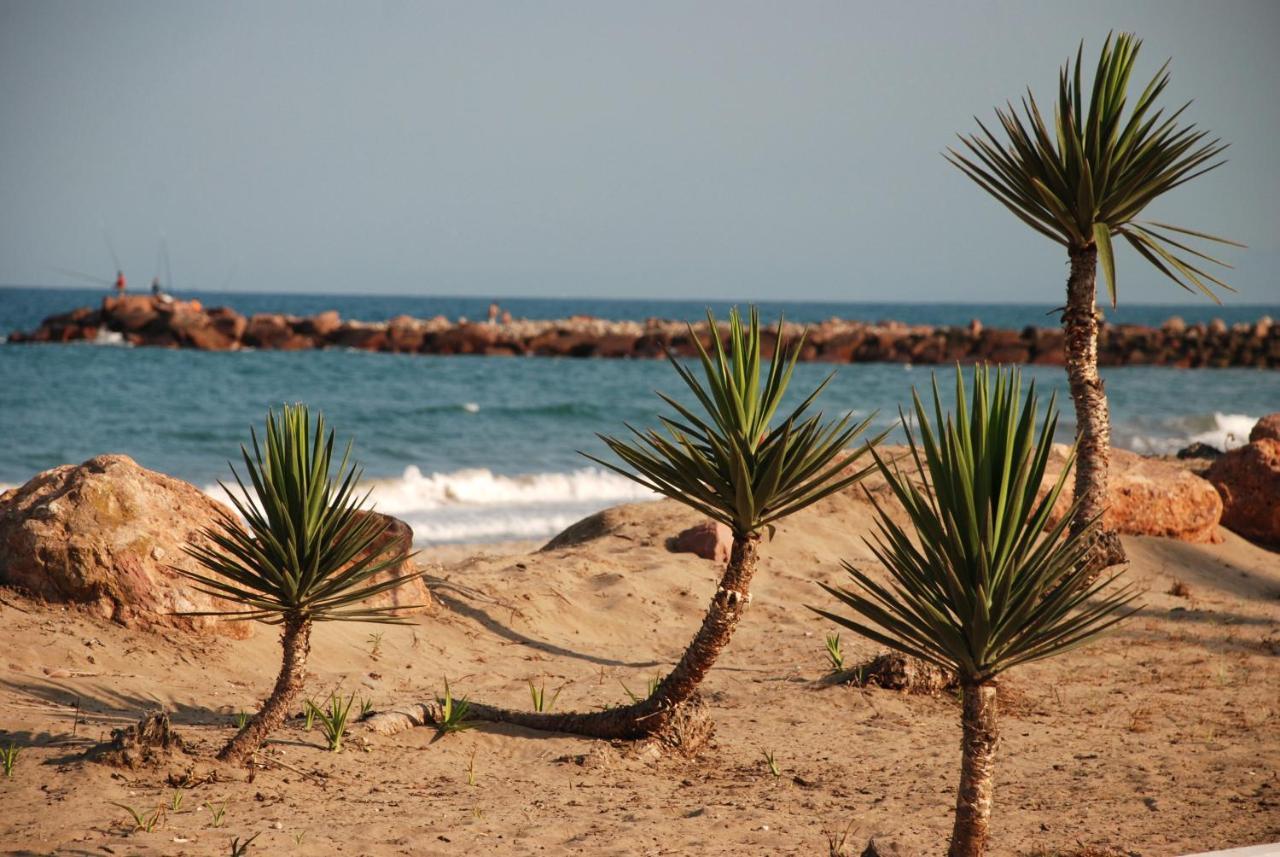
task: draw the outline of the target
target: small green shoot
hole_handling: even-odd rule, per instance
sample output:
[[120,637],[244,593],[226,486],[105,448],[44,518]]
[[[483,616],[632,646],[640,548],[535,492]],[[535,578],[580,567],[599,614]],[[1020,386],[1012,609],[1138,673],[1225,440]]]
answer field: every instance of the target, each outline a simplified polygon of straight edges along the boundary
[[148,817],[134,807],[123,803],[113,802],[113,805],[126,810],[130,814],[133,825],[132,831],[142,831],[148,833],[152,832],[164,815],[164,807],[158,807]]
[[369,652],[371,659],[376,660],[379,658],[381,651],[381,643],[385,632],[377,632],[368,634],[367,641],[371,647]]
[[14,768],[21,749],[16,743],[10,742],[6,747],[0,750],[0,763],[3,767],[3,771],[6,778],[12,778]]
[[476,784],[475,761],[477,749],[473,749],[469,761],[467,771],[467,781],[469,786],[475,786]]
[[303,705],[304,727],[305,731],[309,732],[313,729],[318,708],[312,700],[308,698]]
[[224,801],[218,808],[211,803],[207,805],[212,817],[212,827],[222,827],[228,804]]
[[294,841],[296,846],[301,846],[302,843],[305,836],[306,830],[296,832],[293,836]]
[[467,721],[466,717],[470,709],[469,703],[465,698],[458,700],[453,699],[447,676],[444,681],[444,695],[441,701],[440,716],[436,725],[440,734],[444,734],[463,731],[472,728],[472,724]]
[[619,679],[619,683],[632,702],[637,703],[654,695],[661,682],[661,677],[656,675],[647,682],[647,691],[645,697],[640,697],[632,691]]
[[360,704],[360,719],[362,720],[368,718],[372,713],[374,709],[374,704],[372,700],[361,697]]
[[539,712],[551,711],[559,695],[562,688],[556,690],[549,700],[547,698],[545,684],[541,687],[536,687],[530,679],[528,683],[533,705],[534,711]]
[[320,709],[316,709],[316,717],[320,720],[321,729],[326,739],[328,750],[335,753],[341,752],[342,746],[342,740],[349,713],[355,698],[354,693],[345,699],[336,694],[331,694],[327,711]]
[[231,844],[231,848],[230,857],[244,857],[248,852],[250,844],[261,835],[260,831],[242,842],[238,837],[234,838]]
[[181,790],[175,789],[172,794],[170,799],[169,808],[170,811],[176,813],[180,811],[184,800],[184,796]]
[[766,762],[769,772],[775,780],[781,778],[781,770],[777,762],[773,752],[766,750],[762,750],[763,756]]
[[831,672],[841,672],[844,668],[844,656],[842,650],[839,633],[835,633],[826,635],[826,646],[827,656],[830,664]]
[[838,833],[834,831],[823,829],[828,842],[828,857],[850,857],[847,847],[849,837],[855,829],[855,821],[851,821],[842,832]]
[[249,713],[241,709],[235,716],[235,724],[238,731],[243,731],[247,725],[249,720]]

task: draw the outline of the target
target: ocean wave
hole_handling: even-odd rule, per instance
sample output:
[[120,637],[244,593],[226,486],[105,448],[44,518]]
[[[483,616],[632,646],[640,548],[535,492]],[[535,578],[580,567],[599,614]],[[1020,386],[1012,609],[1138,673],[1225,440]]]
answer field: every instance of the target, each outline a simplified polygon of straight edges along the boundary
[[1245,445],[1258,418],[1250,415],[1216,413],[1191,415],[1166,420],[1157,425],[1117,426],[1114,431],[1116,444],[1143,454],[1172,454],[1194,443],[1203,443],[1225,451]]
[[602,407],[594,404],[581,402],[562,402],[558,403],[521,405],[515,404],[482,404],[475,402],[453,402],[455,403],[426,405],[414,409],[415,414],[424,415],[456,413],[460,411],[472,414],[483,412],[486,416],[525,417],[574,417],[591,418],[600,416],[606,410]]
[[[487,469],[469,469],[446,473],[423,474],[417,466],[409,466],[399,478],[370,480],[366,483],[374,509],[402,520],[414,529],[415,543],[421,546],[444,543],[537,539],[552,536],[580,518],[619,503],[655,500],[658,495],[622,476],[597,468],[584,468],[564,473],[538,473],[512,476],[496,474]],[[226,502],[227,497],[221,486],[215,485],[203,489],[212,497]]]

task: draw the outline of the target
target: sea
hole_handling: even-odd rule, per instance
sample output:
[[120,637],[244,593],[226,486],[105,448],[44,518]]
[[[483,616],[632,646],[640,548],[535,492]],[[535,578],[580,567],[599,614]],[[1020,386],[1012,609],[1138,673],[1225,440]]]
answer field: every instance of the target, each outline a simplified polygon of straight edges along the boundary
[[[219,496],[252,426],[260,428],[270,407],[301,401],[322,412],[341,438],[350,438],[377,509],[409,522],[420,545],[545,539],[588,514],[618,503],[653,499],[646,489],[593,463],[581,453],[608,457],[599,434],[625,435],[628,427],[653,427],[664,408],[656,392],[691,400],[667,361],[381,354],[350,350],[206,352],[102,344],[0,345],[0,488],[21,484],[42,470],[108,453],[125,453],[146,467],[183,478]],[[1225,449],[1242,443],[1259,416],[1280,410],[1280,371],[1251,369],[1188,369],[1139,366],[1103,369],[1116,445],[1143,453],[1171,453],[1197,440]],[[872,416],[873,430],[892,429],[891,439],[902,440],[898,408],[908,405],[913,387],[925,394],[935,374],[948,392],[952,368],[883,364],[800,364],[791,385],[797,397],[836,372],[817,404],[828,415]],[[189,292],[179,295],[244,313],[275,312],[302,315],[333,309],[346,318],[375,321],[399,315],[483,319],[492,296],[464,297]],[[763,318],[815,322],[834,317],[954,325],[979,319],[985,326],[1011,328],[1057,323],[1051,304],[771,302],[759,305]],[[731,304],[721,301],[509,298],[498,302],[516,317],[546,319],[585,314],[610,319],[702,319],[708,307],[722,317]],[[0,339],[14,329],[31,330],[46,316],[101,302],[103,290],[0,287]],[[1109,322],[1157,325],[1173,315],[1192,323],[1220,318],[1229,323],[1280,315],[1275,306],[1274,305],[1127,305],[1105,311]],[[1030,366],[1022,375],[1047,397],[1056,392],[1061,410],[1059,437],[1068,441],[1075,430],[1062,369]]]

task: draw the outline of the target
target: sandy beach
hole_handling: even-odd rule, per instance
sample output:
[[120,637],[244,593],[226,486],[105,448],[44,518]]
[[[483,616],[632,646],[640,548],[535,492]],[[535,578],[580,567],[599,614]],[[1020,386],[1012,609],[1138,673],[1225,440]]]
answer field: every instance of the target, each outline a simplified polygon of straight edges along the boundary
[[[873,522],[870,505],[852,490],[788,519],[764,548],[752,606],[732,645],[704,687],[715,736],[694,758],[657,744],[623,745],[491,725],[443,736],[426,727],[380,737],[353,723],[343,753],[333,754],[297,719],[273,737],[266,756],[275,761],[248,772],[207,761],[232,732],[235,713],[256,707],[278,668],[278,642],[269,628],[244,641],[131,631],[73,609],[36,603],[6,590],[1,604],[0,721],[22,747],[12,778],[0,781],[6,812],[5,851],[16,854],[226,855],[234,839],[258,835],[251,853],[384,855],[511,854],[823,854],[847,830],[846,853],[858,854],[871,836],[912,853],[938,853],[950,829],[959,749],[958,699],[950,692],[932,696],[830,683],[823,644],[831,626],[803,606],[824,602],[815,581],[842,582],[841,557],[869,570],[876,567],[861,540]],[[998,855],[1173,855],[1280,840],[1280,565],[1276,555],[1224,530],[1220,545],[1127,536],[1130,581],[1144,591],[1142,612],[1101,641],[1067,655],[1013,670],[1002,683],[1002,729],[991,845]],[[594,538],[546,552],[532,542],[440,548],[418,557],[435,578],[436,608],[407,627],[377,627],[327,622],[314,635],[306,692],[320,699],[334,688],[369,699],[377,709],[432,698],[448,678],[455,695],[511,706],[529,705],[529,681],[558,693],[557,711],[619,704],[672,662],[696,627],[719,572],[714,562],[668,551],[665,540],[699,518],[671,501],[619,507],[601,514]],[[124,770],[83,760],[83,751],[153,707],[164,707],[192,752],[153,769]],[[846,633],[846,662],[859,663],[879,653],[874,645]],[[115,803],[162,815],[151,832],[133,831],[128,812]],[[186,782],[177,811],[168,777]]]

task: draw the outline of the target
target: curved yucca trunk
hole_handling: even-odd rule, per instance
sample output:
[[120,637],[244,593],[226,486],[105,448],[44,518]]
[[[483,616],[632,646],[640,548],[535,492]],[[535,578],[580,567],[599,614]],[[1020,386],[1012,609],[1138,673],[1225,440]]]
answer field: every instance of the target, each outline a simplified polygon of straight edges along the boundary
[[302,691],[311,629],[311,619],[304,617],[288,617],[284,620],[281,640],[283,651],[281,670],[272,692],[256,715],[219,751],[218,760],[242,765],[259,749],[268,735],[283,724],[292,706]]
[[[1074,493],[1079,500],[1072,520],[1070,533],[1074,536],[1084,531],[1092,521],[1099,520],[1107,505],[1108,475],[1110,460],[1110,433],[1109,410],[1103,383],[1098,372],[1098,325],[1095,304],[1097,257],[1097,245],[1069,248],[1070,273],[1067,285],[1067,302],[1063,316],[1065,336],[1065,361],[1076,417],[1078,440]],[[1106,567],[1124,562],[1126,558],[1116,533],[1099,527],[1094,536],[1094,548],[1089,559],[1095,574]]]
[[472,703],[468,711],[473,719],[510,723],[540,730],[564,732],[605,739],[636,739],[657,733],[666,725],[679,707],[691,699],[703,679],[730,641],[750,599],[749,586],[757,565],[759,535],[734,536],[731,557],[699,630],[676,665],[649,697],[627,706],[589,713],[545,713],[520,711]]
[[963,688],[963,727],[961,776],[957,795],[956,812],[948,857],[981,857],[986,851],[994,788],[994,758],[998,739],[997,716],[997,687],[994,681],[966,683]]

